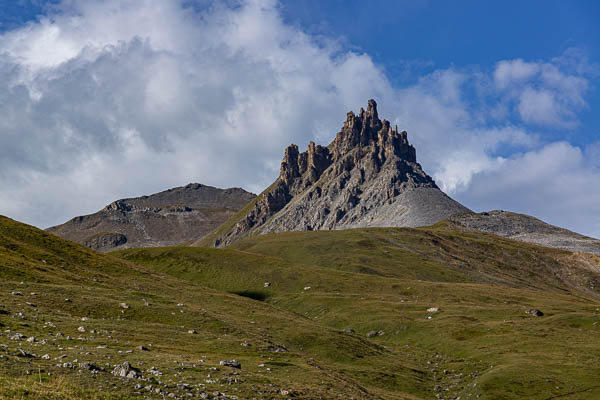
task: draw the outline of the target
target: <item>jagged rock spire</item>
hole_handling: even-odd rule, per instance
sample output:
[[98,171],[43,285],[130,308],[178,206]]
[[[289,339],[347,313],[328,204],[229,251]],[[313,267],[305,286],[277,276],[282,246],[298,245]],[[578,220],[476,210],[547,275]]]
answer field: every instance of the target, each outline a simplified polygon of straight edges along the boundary
[[279,178],[262,194],[249,212],[234,224],[232,229],[218,237],[214,243],[217,247],[226,245],[252,232],[263,233],[291,230],[334,229],[358,226],[417,226],[436,222],[456,212],[469,211],[441,192],[417,162],[415,149],[408,141],[406,132],[392,127],[389,121],[379,119],[376,102],[372,98],[368,103],[366,112],[362,107],[358,115],[351,111],[347,113],[346,120],[333,141],[326,147],[310,142],[306,151],[301,153],[295,144],[287,146],[281,165]]

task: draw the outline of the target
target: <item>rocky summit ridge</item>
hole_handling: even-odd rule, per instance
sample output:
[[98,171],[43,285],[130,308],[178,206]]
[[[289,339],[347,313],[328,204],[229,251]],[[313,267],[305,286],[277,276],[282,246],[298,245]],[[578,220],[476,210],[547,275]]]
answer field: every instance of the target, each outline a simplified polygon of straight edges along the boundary
[[61,225],[49,228],[47,231],[64,238],[77,242],[95,250],[106,251],[136,247],[146,247],[169,246],[197,240],[216,228],[237,212],[256,196],[240,188],[221,189],[197,183],[192,183],[185,186],[170,189],[148,196],[116,200],[94,214],[76,217]]
[[222,247],[248,235],[286,231],[323,230],[379,226],[400,227],[410,227],[431,225],[451,215],[470,212],[467,208],[452,199],[441,191],[430,176],[425,173],[417,161],[415,148],[408,142],[406,131],[398,131],[397,126],[392,127],[389,121],[379,119],[376,101],[371,99],[365,111],[362,107],[359,113],[348,112],[346,120],[333,141],[326,147],[310,142],[306,151],[301,153],[295,143],[286,148],[278,179],[251,203],[226,223],[198,244]]

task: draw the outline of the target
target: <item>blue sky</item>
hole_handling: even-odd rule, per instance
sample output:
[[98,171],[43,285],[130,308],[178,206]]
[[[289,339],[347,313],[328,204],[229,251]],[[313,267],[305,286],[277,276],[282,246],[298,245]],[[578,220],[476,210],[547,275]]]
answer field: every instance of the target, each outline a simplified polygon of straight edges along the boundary
[[[293,0],[281,3],[285,20],[299,25],[313,34],[341,38],[346,46],[367,53],[386,70],[386,75],[397,86],[401,87],[436,69],[453,67],[480,70],[491,70],[499,60],[519,58],[530,61],[551,59],[574,47],[583,50],[592,62],[600,63],[600,1],[561,1],[557,0],[517,1],[405,1],[383,0],[370,2],[337,0],[318,2],[307,0]],[[587,95],[588,107],[580,113],[581,125],[575,130],[546,133],[551,138],[567,138],[580,146],[597,141],[600,130],[600,90],[596,86]]]
[[407,130],[421,164],[444,191],[474,210],[506,209],[533,215],[552,223],[600,238],[600,23],[599,1],[455,1],[379,1],[171,0],[18,0],[0,7],[0,213],[42,227],[60,223],[73,216],[94,212],[117,198],[146,194],[195,181],[222,187],[239,186],[258,193],[276,178],[283,148],[293,142],[304,148],[311,139],[326,145],[336,134],[348,110],[358,110],[371,97],[377,99],[381,116]]

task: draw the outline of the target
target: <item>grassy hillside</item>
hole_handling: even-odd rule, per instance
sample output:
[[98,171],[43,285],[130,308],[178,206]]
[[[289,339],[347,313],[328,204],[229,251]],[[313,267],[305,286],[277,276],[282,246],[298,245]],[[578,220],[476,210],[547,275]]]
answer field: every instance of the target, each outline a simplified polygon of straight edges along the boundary
[[[596,349],[600,333],[600,311],[596,294],[598,258],[501,239],[492,235],[459,233],[441,224],[433,228],[413,229],[373,229],[344,231],[292,232],[244,239],[229,249],[175,248],[132,250],[117,253],[119,257],[151,267],[160,272],[209,286],[217,290],[249,296],[280,309],[301,315],[323,326],[339,330],[350,327],[356,332],[347,334],[379,346],[384,351],[376,357],[356,357],[351,363],[337,366],[344,374],[370,393],[383,398],[395,398],[412,395],[416,398],[443,398],[534,399],[561,398],[588,399],[600,396],[600,387],[596,382],[600,352]],[[396,369],[378,368],[381,357],[388,353],[402,365],[414,370],[413,380],[415,387],[426,388],[425,392],[413,392],[399,384],[407,379],[398,375]],[[545,315],[537,318],[525,312],[530,309],[541,309]],[[384,334],[367,338],[372,330]],[[439,312],[427,311],[438,306]]]
[[[425,394],[432,388],[421,385],[423,374],[414,363],[401,359],[377,344],[357,335],[348,335],[290,311],[242,296],[214,290],[196,282],[189,282],[112,257],[99,254],[31,227],[1,217],[0,222],[0,323],[3,333],[0,343],[0,398],[135,398],[145,396],[161,398],[172,393],[175,398],[225,398],[221,393],[242,398],[282,398],[282,393],[298,398],[375,398],[387,389],[368,390],[352,378],[352,374],[379,375],[390,369],[399,380],[393,387],[399,393]],[[113,367],[126,361],[138,370],[144,379],[129,379],[111,375]],[[241,361],[241,369],[218,365],[222,359]],[[369,361],[363,366],[355,364],[358,356]]]
[[[166,398],[378,399],[559,398],[586,399],[598,397],[600,306],[594,291],[598,258],[539,247],[483,235],[458,233],[442,225],[427,229],[377,229],[325,232],[296,232],[245,239],[234,248],[218,249],[184,247],[134,249],[103,255],[6,218],[0,218],[0,390],[0,399]],[[126,361],[139,370],[141,380],[113,376],[112,369]],[[219,365],[221,360],[240,360],[242,369]],[[524,311],[538,308],[546,314],[537,318]]]

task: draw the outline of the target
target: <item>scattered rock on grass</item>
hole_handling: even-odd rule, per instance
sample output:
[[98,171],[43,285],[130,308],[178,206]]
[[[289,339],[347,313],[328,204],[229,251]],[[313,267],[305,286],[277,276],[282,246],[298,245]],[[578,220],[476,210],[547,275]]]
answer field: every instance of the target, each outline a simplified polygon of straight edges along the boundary
[[543,316],[544,314],[543,312],[537,309],[529,309],[531,310],[527,310],[526,313],[531,315],[534,316]]
[[80,363],[79,364],[79,368],[81,369],[93,371],[98,371],[101,369],[92,363],[86,362],[82,362]]
[[234,359],[235,360],[221,360],[220,363],[221,366],[227,366],[240,369],[241,367],[241,363]]
[[353,334],[355,333],[354,329],[350,328],[346,328],[342,330],[344,331],[342,332]]
[[269,351],[278,353],[281,352],[288,352],[288,350],[284,345],[276,344],[277,345],[272,345],[268,347],[268,349]]
[[125,361],[122,365],[118,365],[113,369],[112,374],[116,376],[125,377],[131,379],[136,379],[140,377],[140,374],[138,370],[132,367],[131,366],[129,362]]

